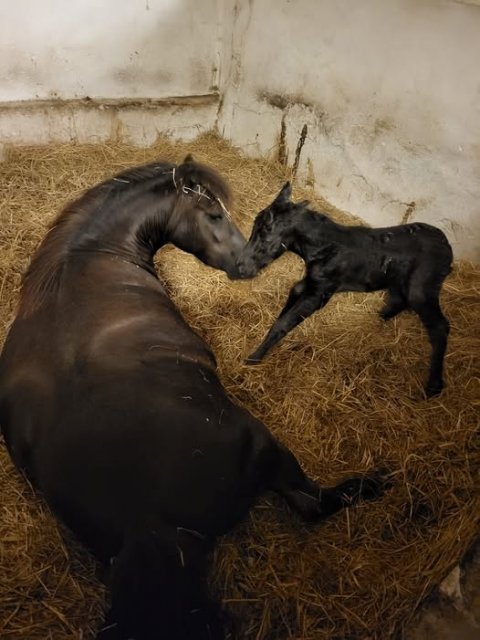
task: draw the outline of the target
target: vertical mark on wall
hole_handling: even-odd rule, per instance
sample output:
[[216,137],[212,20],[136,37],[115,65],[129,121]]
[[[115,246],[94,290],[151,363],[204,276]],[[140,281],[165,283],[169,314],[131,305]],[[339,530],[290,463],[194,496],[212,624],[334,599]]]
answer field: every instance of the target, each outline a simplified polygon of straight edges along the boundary
[[286,146],[286,114],[283,112],[281,122],[281,128],[279,141],[278,148],[278,160],[282,165],[287,165],[288,157]]
[[121,120],[117,111],[112,119],[111,124],[110,137],[110,141],[117,143],[124,139],[124,129],[123,124]]
[[223,123],[222,135],[231,136],[235,114],[238,104],[239,91],[242,83],[242,74],[245,45],[253,11],[253,1],[249,0],[248,5],[242,0],[230,0],[216,3],[218,16],[216,44],[217,54],[217,70],[215,75],[216,79],[214,83],[218,88],[220,94],[225,97],[221,102],[217,111],[216,126],[217,130],[219,121]]
[[306,124],[304,124],[301,133],[297,146],[295,154],[295,158],[293,167],[292,172],[292,178],[295,178],[297,173],[300,159],[301,152],[305,142],[306,136],[307,138],[308,128]]
[[312,161],[309,157],[307,160],[307,171],[306,186],[310,188],[313,191],[315,187],[315,174],[313,165]]
[[407,204],[407,208],[403,215],[401,220],[401,224],[405,224],[408,223],[416,207],[416,204],[413,200],[411,203]]

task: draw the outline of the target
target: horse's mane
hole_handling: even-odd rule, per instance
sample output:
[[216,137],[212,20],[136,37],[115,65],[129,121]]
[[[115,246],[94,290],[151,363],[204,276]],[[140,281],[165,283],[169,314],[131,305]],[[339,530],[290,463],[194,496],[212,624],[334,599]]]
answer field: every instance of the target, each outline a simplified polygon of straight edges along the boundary
[[231,197],[231,193],[229,187],[223,178],[214,170],[210,167],[192,160],[188,155],[183,164],[176,169],[176,177],[177,186],[182,186],[191,187],[195,185],[200,185],[209,191],[212,196],[226,206],[230,203]]
[[166,188],[167,184],[178,191],[186,182],[194,182],[201,185],[216,197],[228,203],[230,198],[229,188],[219,174],[207,166],[189,160],[178,167],[169,162],[157,162],[139,166],[125,170],[87,190],[77,199],[66,205],[50,226],[46,235],[34,255],[23,277],[20,298],[20,311],[24,316],[39,307],[49,295],[54,294],[58,291],[72,242],[86,220],[114,197],[119,198],[141,185]]

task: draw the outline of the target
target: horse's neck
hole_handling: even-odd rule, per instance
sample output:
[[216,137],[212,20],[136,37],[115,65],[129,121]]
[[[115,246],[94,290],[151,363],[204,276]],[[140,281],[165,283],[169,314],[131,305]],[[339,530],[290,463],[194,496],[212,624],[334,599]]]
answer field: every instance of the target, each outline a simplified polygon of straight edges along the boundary
[[24,315],[30,314],[57,293],[67,266],[76,255],[108,254],[124,260],[154,274],[153,257],[160,246],[169,240],[165,233],[174,207],[175,199],[174,194],[160,196],[152,191],[134,197],[125,194],[121,197],[88,193],[61,214],[35,254],[24,277],[20,301],[20,313]]
[[126,197],[118,202],[112,201],[97,211],[93,211],[80,230],[77,237],[71,244],[71,252],[94,252],[110,254],[151,270],[153,266],[153,256],[159,248],[169,241],[169,235],[168,231],[170,219],[175,203],[175,194],[160,196],[152,191],[147,191],[135,197]]

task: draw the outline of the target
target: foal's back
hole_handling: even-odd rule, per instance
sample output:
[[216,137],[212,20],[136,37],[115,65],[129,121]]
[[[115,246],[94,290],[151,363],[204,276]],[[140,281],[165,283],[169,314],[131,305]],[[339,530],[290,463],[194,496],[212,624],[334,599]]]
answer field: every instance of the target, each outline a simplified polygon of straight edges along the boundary
[[306,244],[312,247],[330,244],[337,252],[343,249],[370,252],[389,253],[404,258],[417,258],[417,262],[429,257],[439,258],[446,264],[450,265],[453,257],[451,247],[444,233],[438,228],[426,223],[412,223],[386,227],[372,228],[361,225],[352,226],[339,224],[330,219],[327,215],[313,211],[305,211],[303,219],[299,216],[298,224],[299,232],[305,239]]

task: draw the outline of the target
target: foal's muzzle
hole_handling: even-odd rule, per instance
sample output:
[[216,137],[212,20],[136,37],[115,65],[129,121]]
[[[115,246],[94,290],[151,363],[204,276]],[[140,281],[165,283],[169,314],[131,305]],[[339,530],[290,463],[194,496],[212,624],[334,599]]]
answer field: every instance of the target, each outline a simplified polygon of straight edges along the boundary
[[245,258],[239,258],[236,262],[236,276],[232,277],[230,275],[231,279],[246,279],[251,278],[255,276],[258,270],[253,262],[254,261],[243,259]]

